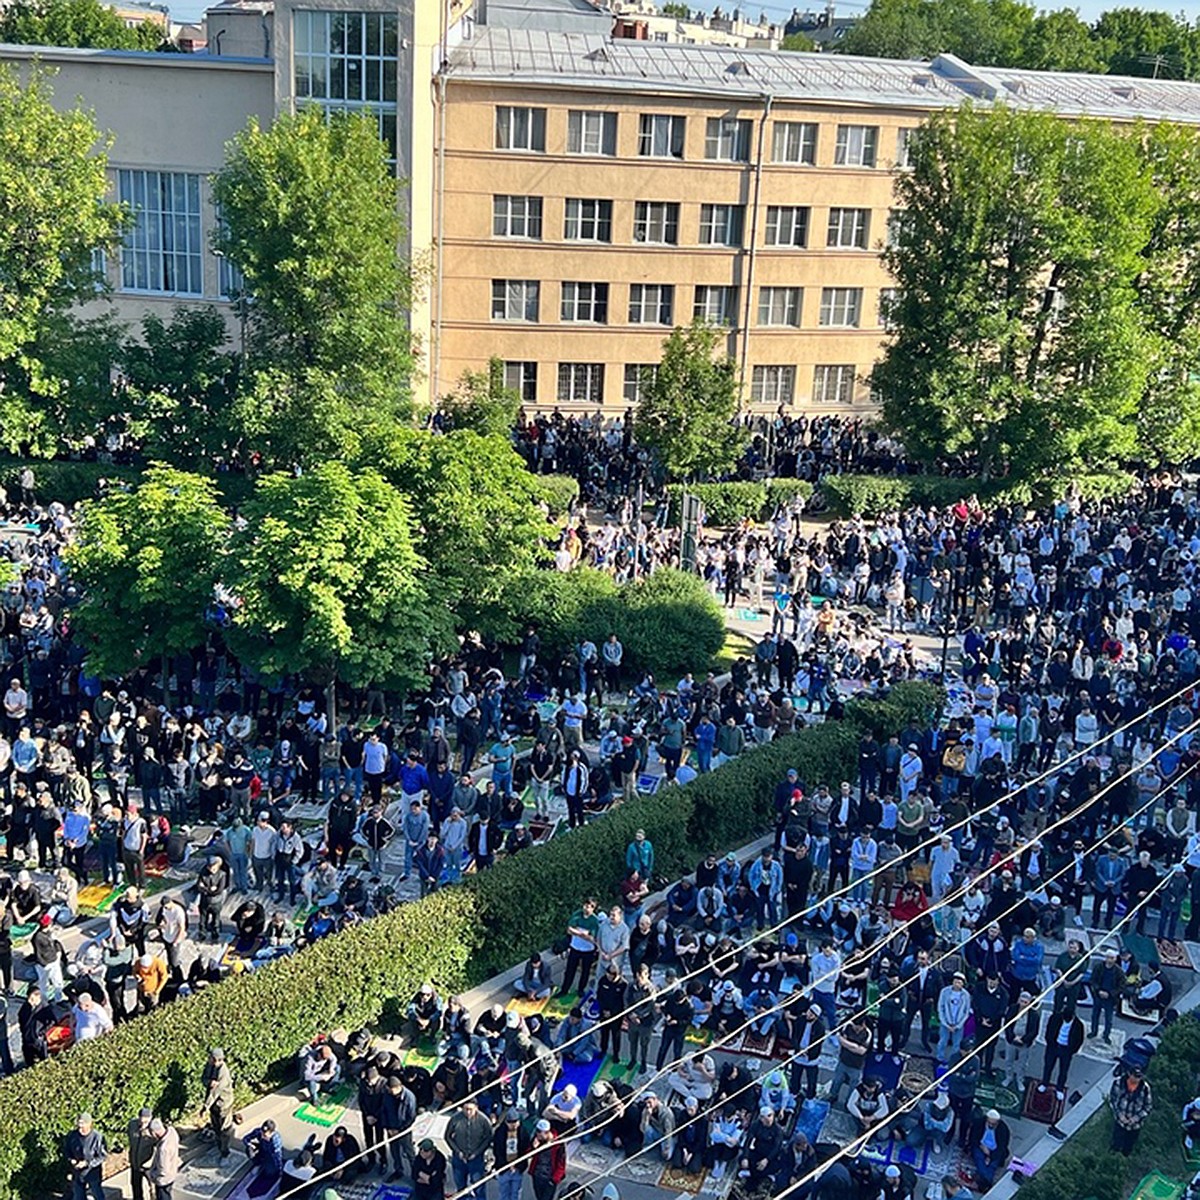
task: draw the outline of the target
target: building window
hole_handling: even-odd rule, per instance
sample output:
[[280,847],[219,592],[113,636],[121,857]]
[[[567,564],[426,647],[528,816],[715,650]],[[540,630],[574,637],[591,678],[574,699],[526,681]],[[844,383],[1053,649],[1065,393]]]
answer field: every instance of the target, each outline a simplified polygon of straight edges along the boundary
[[511,321],[537,322],[539,318],[540,283],[535,280],[501,280],[492,280],[492,320]]
[[671,326],[673,319],[674,286],[665,284],[632,284],[630,288],[629,324],[647,324]]
[[118,174],[119,198],[133,213],[133,224],[125,232],[121,257],[121,285],[123,290],[164,294],[198,296],[203,294],[203,243],[201,221],[200,174],[192,174],[121,169]]
[[640,403],[644,397],[646,390],[657,377],[658,364],[626,364],[624,371],[623,399],[627,404],[636,405]]
[[686,120],[684,116],[660,114],[642,114],[640,118],[639,133],[639,156],[682,159],[684,155]]
[[876,164],[879,127],[862,125],[839,125],[835,149],[835,165],[873,168]]
[[814,367],[812,402],[819,404],[849,404],[853,402],[855,382],[855,368],[851,365],[840,364],[836,365],[818,365]]
[[506,361],[504,365],[504,386],[509,389],[518,393],[523,404],[536,404],[537,394],[537,382],[538,364],[534,361]]
[[819,316],[819,323],[821,327],[857,328],[860,323],[862,296],[862,288],[835,288],[823,288]]
[[566,240],[599,242],[606,243],[611,242],[612,200],[576,199],[566,199],[564,234]]
[[653,40],[656,42],[665,43],[669,41],[668,33],[664,31],[656,31],[653,35]]
[[792,404],[794,400],[796,375],[796,367],[789,365],[755,366],[752,371],[751,398],[752,403],[775,406]]
[[493,236],[500,237],[542,240],[543,199],[539,196],[507,195],[495,195],[493,199]]
[[568,115],[568,153],[579,155],[593,155],[616,156],[617,113],[576,110],[569,110]]
[[318,101],[327,114],[333,111],[372,112],[378,119],[381,139],[387,144],[389,159],[395,163],[397,142],[397,74],[399,54],[399,18],[395,13],[341,12],[298,10],[293,12],[293,53],[294,93],[297,98]]
[[908,169],[912,167],[911,156],[913,136],[916,132],[915,126],[914,127],[900,128],[897,132],[896,167],[902,169]]
[[889,249],[895,248],[899,245],[903,231],[906,214],[904,209],[891,209],[888,214],[885,237],[885,246]]
[[102,247],[92,248],[90,259],[90,268],[94,290],[98,293],[104,291],[107,285],[107,279],[108,263],[106,250]]
[[561,303],[561,319],[565,322],[582,322],[600,324],[606,324],[608,319],[608,305],[609,287],[608,283],[588,282],[564,282],[562,286]]
[[218,295],[221,299],[230,300],[240,299],[246,295],[245,279],[242,271],[229,261],[228,257],[222,254],[218,258]]
[[773,129],[773,143],[772,162],[779,163],[805,165],[815,165],[818,127],[817,123],[801,122],[775,121]]
[[699,240],[701,244],[740,247],[743,241],[744,205],[706,204],[701,207]]
[[758,325],[763,326],[782,326],[799,327],[802,298],[802,288],[796,287],[763,286],[759,290]]
[[768,206],[766,224],[766,245],[771,246],[798,248],[806,248],[808,235],[810,208],[801,206]]
[[635,205],[634,226],[633,237],[635,242],[651,244],[665,244],[674,245],[678,243],[678,231],[680,204],[672,202],[657,202],[637,201]]
[[496,106],[495,144],[497,149],[518,151],[545,152],[545,142],[546,109],[542,108],[511,106]]
[[727,285],[696,285],[693,315],[694,319],[720,325],[732,325],[736,324],[738,288]]
[[749,161],[752,122],[747,119],[722,117],[707,119],[705,157],[710,160],[733,162],[745,162]]
[[877,321],[880,327],[890,332],[896,328],[895,316],[899,295],[899,289],[892,287],[880,288],[878,304]]
[[598,404],[603,402],[604,378],[604,363],[559,363],[558,370],[557,403]]
[[832,248],[845,248],[866,249],[868,241],[870,210],[855,208],[830,208],[827,235],[827,247]]

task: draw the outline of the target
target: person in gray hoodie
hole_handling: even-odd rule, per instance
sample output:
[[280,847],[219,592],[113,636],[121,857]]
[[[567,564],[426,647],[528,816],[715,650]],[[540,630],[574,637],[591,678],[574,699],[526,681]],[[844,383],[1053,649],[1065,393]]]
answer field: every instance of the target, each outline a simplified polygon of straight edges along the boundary
[[431,822],[429,814],[418,799],[414,799],[402,819],[402,833],[405,839],[405,849],[404,868],[401,879],[406,880],[411,873],[414,855],[425,843],[431,828]]

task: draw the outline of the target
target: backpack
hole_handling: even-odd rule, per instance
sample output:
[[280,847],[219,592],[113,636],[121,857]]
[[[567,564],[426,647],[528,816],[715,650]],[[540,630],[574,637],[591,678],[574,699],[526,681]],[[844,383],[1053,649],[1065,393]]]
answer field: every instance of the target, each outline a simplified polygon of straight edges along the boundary
[[1119,1063],[1119,1067],[1128,1070],[1138,1069],[1144,1072],[1147,1068],[1156,1051],[1156,1045],[1148,1038],[1143,1036],[1131,1039],[1126,1042]]

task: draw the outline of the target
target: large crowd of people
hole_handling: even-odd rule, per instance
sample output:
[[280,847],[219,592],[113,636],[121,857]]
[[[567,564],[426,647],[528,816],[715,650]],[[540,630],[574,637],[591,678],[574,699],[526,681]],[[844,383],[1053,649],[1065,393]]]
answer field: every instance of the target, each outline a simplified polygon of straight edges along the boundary
[[[961,1148],[973,1182],[986,1190],[1008,1163],[1010,1129],[1002,1116],[975,1103],[981,1078],[1062,1104],[1085,1038],[1109,1039],[1121,1013],[1161,1020],[1175,999],[1169,973],[1104,936],[1116,924],[1175,944],[1200,937],[1200,747],[1195,746],[1200,508],[1176,478],[1162,473],[1128,499],[1093,504],[1071,495],[1044,511],[957,505],[814,525],[797,505],[704,542],[697,565],[718,597],[770,613],[770,628],[725,679],[629,677],[617,629],[549,654],[532,628],[513,650],[468,639],[401,715],[379,691],[350,696],[350,718],[331,724],[322,693],[298,679],[263,679],[241,667],[225,646],[217,613],[206,645],[173,661],[166,681],[150,666],[117,681],[92,676],[70,620],[76,598],[63,562],[73,516],[28,494],[4,499],[4,552],[18,569],[0,597],[3,710],[0,787],[9,870],[0,873],[0,983],[14,988],[14,941],[27,935],[36,975],[16,1016],[22,1059],[28,1064],[264,960],[530,849],[551,832],[559,803],[573,828],[631,797],[654,762],[677,783],[815,719],[837,719],[846,696],[945,668],[913,645],[921,633],[952,641],[958,665],[940,721],[861,740],[856,778],[779,780],[771,845],[747,858],[715,854],[647,905],[659,885],[650,843],[634,840],[607,897],[585,900],[564,931],[565,959],[534,955],[517,985],[530,1008],[566,995],[561,1021],[502,1005],[472,1015],[431,987],[412,999],[410,1038],[436,1043],[437,1068],[404,1067],[390,1052],[314,1046],[302,1076],[314,1102],[333,1080],[354,1078],[364,1121],[360,1140],[344,1128],[297,1166],[266,1127],[246,1146],[260,1171],[300,1171],[312,1185],[381,1158],[427,1200],[452,1176],[459,1192],[495,1175],[503,1200],[516,1200],[524,1172],[543,1200],[564,1180],[562,1150],[576,1134],[778,1193],[904,1197],[916,1186],[910,1166],[866,1156],[817,1170],[817,1138],[800,1127],[805,1103],[819,1097],[848,1114],[862,1143]],[[574,473],[609,519],[592,528],[582,510],[564,531],[562,568],[582,560],[627,574],[673,560],[678,542],[629,504],[650,466],[626,431],[555,419],[524,424],[517,445],[538,469]],[[827,469],[899,465],[895,449],[869,430],[822,420],[756,429],[747,467],[818,477]],[[1140,1063],[1122,1060],[1113,1087],[1114,1149],[1128,1153],[1153,1103]],[[932,1090],[914,1100],[879,1062],[919,1046],[933,1061]],[[455,1106],[448,1157],[406,1135],[416,1112]],[[756,1078],[742,1062],[713,1059],[733,1032],[775,1050],[780,1064]],[[565,1064],[624,1057],[628,1065],[581,1094],[556,1085]],[[95,1131],[81,1119],[66,1153],[86,1189],[96,1170]],[[114,893],[105,921],[67,951],[92,889]],[[147,1163],[178,1158],[165,1127],[149,1135]]]

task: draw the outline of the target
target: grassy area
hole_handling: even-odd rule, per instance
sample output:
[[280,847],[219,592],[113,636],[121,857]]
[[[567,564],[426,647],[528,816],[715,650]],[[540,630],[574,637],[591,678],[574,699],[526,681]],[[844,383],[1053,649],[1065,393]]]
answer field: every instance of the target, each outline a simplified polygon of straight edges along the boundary
[[736,659],[742,656],[752,656],[755,643],[749,636],[737,630],[728,629],[726,635],[724,644],[714,660],[714,669],[717,673],[728,672]]

